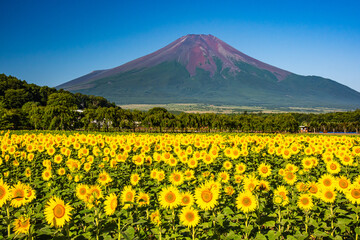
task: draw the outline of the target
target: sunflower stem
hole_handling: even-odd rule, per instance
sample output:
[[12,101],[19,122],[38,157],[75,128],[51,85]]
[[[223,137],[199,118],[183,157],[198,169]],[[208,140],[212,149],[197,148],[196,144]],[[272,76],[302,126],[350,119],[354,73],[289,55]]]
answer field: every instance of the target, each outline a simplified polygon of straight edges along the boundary
[[121,220],[119,215],[118,222],[118,232],[119,230],[118,236],[118,240],[122,239],[121,238]]
[[159,227],[159,240],[163,239],[162,238],[162,230],[160,225]]
[[8,227],[7,225],[8,238],[10,239],[11,228],[10,219],[9,206],[7,203],[6,207],[7,217],[8,222],[7,220],[8,224],[7,223]]
[[331,236],[333,236],[334,228],[334,222],[333,209],[333,205],[332,202],[330,206],[331,218]]
[[69,225],[68,222],[65,226],[65,229],[67,237],[70,239],[70,232]]
[[172,223],[173,227],[172,225],[174,233],[175,231],[175,209],[173,209],[172,213],[172,217],[173,225]]
[[[358,206],[356,209],[356,226],[358,226],[359,217],[358,212]],[[358,233],[356,233],[355,239],[358,240]]]
[[308,220],[309,222],[308,217],[308,211],[305,212],[306,217],[305,224],[305,232],[308,233]]
[[248,213],[244,214],[246,215],[245,228],[246,226],[245,235],[245,239],[248,239],[248,232],[247,234],[248,222],[249,218]]
[[99,227],[98,212],[96,206],[95,209],[95,218],[96,232],[96,240],[100,239],[99,238],[99,229],[98,225]]
[[278,208],[278,216],[279,228],[279,232],[281,232],[281,209],[279,205]]
[[195,240],[195,227],[193,225],[192,232],[192,240]]

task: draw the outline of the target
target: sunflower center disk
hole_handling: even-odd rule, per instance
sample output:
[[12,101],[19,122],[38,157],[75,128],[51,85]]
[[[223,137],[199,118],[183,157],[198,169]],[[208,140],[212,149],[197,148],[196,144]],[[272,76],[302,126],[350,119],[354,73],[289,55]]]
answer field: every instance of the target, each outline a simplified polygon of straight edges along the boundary
[[348,182],[344,180],[340,180],[339,184],[341,188],[347,188],[348,186]]
[[331,180],[327,179],[323,182],[325,186],[330,186],[331,184]]
[[192,221],[196,218],[195,217],[194,213],[190,212],[186,213],[185,217],[187,221],[191,222]]
[[20,227],[24,228],[28,226],[29,224],[29,220],[24,220],[20,221],[20,225],[19,223]]
[[110,204],[111,209],[114,210],[116,209],[117,205],[117,199],[116,198],[112,200]]
[[317,188],[314,186],[312,186],[309,190],[309,192],[314,194],[317,193]]
[[212,192],[208,190],[204,190],[201,194],[201,197],[203,201],[207,203],[211,201],[213,197],[213,193]]
[[333,193],[329,191],[325,193],[325,197],[328,199],[332,199],[333,197]]
[[351,192],[352,197],[354,197],[356,199],[360,198],[360,190],[358,189],[353,189]]
[[301,203],[304,205],[308,205],[309,203],[309,199],[307,198],[303,198],[302,200],[301,198]]
[[250,198],[248,197],[244,197],[242,201],[242,204],[247,207],[251,205],[252,202]]
[[171,203],[173,203],[176,199],[176,195],[172,192],[170,192],[166,194],[165,198],[166,202]]
[[126,200],[128,201],[132,201],[133,197],[133,194],[130,192],[129,191],[126,195]]
[[86,190],[87,189],[83,188],[79,190],[80,195],[85,195],[86,194]]
[[23,199],[25,194],[23,190],[19,189],[20,190],[16,190],[14,194],[14,198],[18,200],[22,200]]
[[0,186],[0,199],[4,198],[4,197],[6,193],[6,191],[4,187]]
[[58,204],[54,207],[53,212],[55,217],[58,218],[62,218],[65,214],[65,207],[63,205],[59,204]]
[[188,204],[190,201],[189,197],[185,196],[186,197],[183,197],[182,201],[184,204]]

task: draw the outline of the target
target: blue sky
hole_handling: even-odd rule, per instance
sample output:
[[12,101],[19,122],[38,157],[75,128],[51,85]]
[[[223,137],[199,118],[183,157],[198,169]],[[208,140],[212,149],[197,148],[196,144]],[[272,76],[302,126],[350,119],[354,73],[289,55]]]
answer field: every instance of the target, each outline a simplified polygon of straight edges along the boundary
[[1,12],[0,17],[0,73],[15,76],[30,83],[53,87],[86,74],[94,70],[112,68],[152,52],[187,34],[212,34],[248,55],[272,65],[302,75],[315,75],[333,79],[360,92],[360,3],[356,1],[289,1],[171,1],[109,1],[53,0],[39,1],[15,0],[13,1],[0,1]]

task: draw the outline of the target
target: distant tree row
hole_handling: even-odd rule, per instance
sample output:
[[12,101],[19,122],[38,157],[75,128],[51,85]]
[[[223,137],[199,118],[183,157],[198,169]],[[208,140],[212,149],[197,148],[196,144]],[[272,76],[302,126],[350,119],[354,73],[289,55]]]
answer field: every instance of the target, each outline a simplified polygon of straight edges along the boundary
[[103,131],[135,131],[158,132],[275,132],[298,132],[300,125],[307,126],[310,132],[358,132],[360,124],[360,110],[348,112],[338,112],[322,114],[288,113],[278,114],[248,113],[238,114],[222,114],[208,113],[204,114],[190,113],[173,114],[164,108],[153,108],[146,112],[126,110],[121,108],[101,97],[84,95],[79,93],[73,94],[67,91],[46,87],[41,87],[34,84],[29,84],[14,77],[0,74],[0,129],[82,130]]

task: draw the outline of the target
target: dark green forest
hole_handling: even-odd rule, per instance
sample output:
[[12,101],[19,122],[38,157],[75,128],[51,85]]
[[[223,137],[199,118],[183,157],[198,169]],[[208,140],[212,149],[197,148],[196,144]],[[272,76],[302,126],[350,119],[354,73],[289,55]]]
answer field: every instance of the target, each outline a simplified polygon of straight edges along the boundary
[[358,132],[360,124],[360,110],[319,114],[295,113],[271,114],[258,113],[222,114],[208,113],[204,114],[188,113],[172,113],[163,108],[153,108],[146,112],[135,110],[127,110],[119,107],[102,97],[69,92],[45,86],[41,87],[4,74],[0,74],[0,129],[23,130],[80,130],[103,131],[135,131],[158,132],[284,132],[299,132],[301,126],[307,126],[309,132]]

